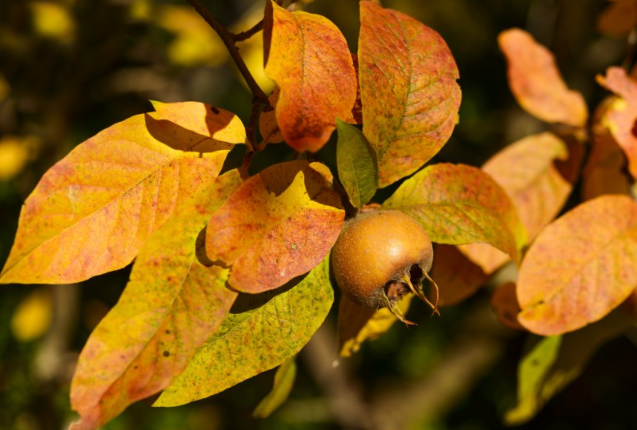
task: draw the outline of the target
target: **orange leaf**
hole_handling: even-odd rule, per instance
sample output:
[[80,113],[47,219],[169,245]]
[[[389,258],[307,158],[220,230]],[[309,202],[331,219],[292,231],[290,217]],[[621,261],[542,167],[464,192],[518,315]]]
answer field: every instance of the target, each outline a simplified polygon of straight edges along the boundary
[[610,5],[598,16],[597,23],[597,27],[599,32],[613,36],[621,37],[629,34],[632,29],[637,25],[637,1],[633,0],[623,0],[614,2]]
[[206,267],[197,260],[195,243],[209,216],[240,183],[240,175],[234,169],[220,177],[207,189],[191,197],[190,204],[158,229],[145,244],[135,262],[128,285],[118,303],[94,330],[80,356],[71,391],[72,407],[80,413],[82,419],[73,425],[73,430],[95,430],[120,413],[131,403],[157,393],[169,385],[184,369],[197,350],[224,319],[237,294],[225,287],[228,270],[217,266]]
[[206,251],[211,261],[219,261],[232,266],[228,283],[238,291],[256,293],[279,287],[291,279],[307,272],[319,263],[327,254],[337,239],[344,221],[344,212],[341,208],[340,199],[322,173],[305,161],[295,161],[275,165],[246,180],[211,218],[206,232]]
[[121,268],[130,263],[148,237],[164,223],[192,192],[207,185],[216,178],[233,143],[245,142],[245,132],[242,124],[233,114],[204,104],[194,103],[156,104],[159,112],[134,116],[103,131],[81,144],[45,174],[22,208],[16,240],[0,277],[0,283],[63,283],[78,282],[103,273]]
[[358,53],[364,132],[378,156],[380,175],[380,187],[384,187],[414,172],[435,155],[448,140],[457,122],[461,96],[460,88],[456,81],[459,77],[457,66],[447,45],[437,32],[408,16],[399,12],[383,8],[377,4],[363,0],[360,4],[361,14],[361,25]]
[[437,244],[435,248],[435,256],[431,272],[431,276],[439,286],[440,290],[439,302],[440,306],[450,306],[460,302],[473,295],[487,281],[488,276],[479,266],[475,264],[459,251],[457,246]]
[[531,246],[520,269],[517,294],[522,311],[518,319],[523,326],[532,332],[544,335],[555,335],[575,330],[600,319],[621,303],[634,289],[637,282],[637,204],[628,197],[607,195],[583,203],[546,227]]
[[482,170],[489,174],[504,190],[511,199],[518,212],[521,221],[527,230],[530,241],[534,239],[544,226],[548,224],[560,211],[569,196],[572,189],[572,184],[562,177],[554,165],[554,161],[568,159],[568,150],[563,141],[550,132],[530,136],[512,144],[497,154],[484,164]]
[[512,29],[500,33],[498,40],[501,49],[507,59],[509,85],[517,101],[526,111],[542,120],[553,123],[560,123],[577,127],[582,127],[586,124],[588,113],[584,99],[579,92],[569,90],[556,66],[552,53],[536,42],[530,34],[520,29]]
[[271,1],[267,1],[264,25],[264,42],[265,73],[280,87],[280,94],[276,109],[276,119],[286,142],[297,151],[317,151],[326,143],[336,126],[336,118],[347,119],[356,100],[357,79],[347,43],[339,29],[325,17],[300,11],[290,12]]
[[517,316],[520,311],[520,307],[516,295],[516,284],[513,282],[508,282],[497,288],[493,293],[490,300],[491,306],[498,319],[503,325],[516,330],[525,330],[518,321]]
[[597,81],[603,86],[614,93],[619,97],[613,100],[601,122],[608,128],[618,144],[624,151],[628,159],[629,165],[629,170],[633,178],[637,179],[637,81],[629,77],[624,69],[617,67],[608,68],[606,77],[597,76]]
[[630,195],[630,177],[626,171],[627,161],[626,156],[609,131],[601,122],[608,109],[613,103],[613,99],[608,97],[600,106],[595,113],[592,130],[592,138],[591,149],[582,176],[582,200],[589,200],[604,194],[619,194]]
[[[563,141],[551,133],[543,133],[527,137],[505,148],[484,164],[482,170],[489,174],[504,189],[516,208],[521,221],[528,233],[529,241],[533,240],[541,230],[546,225],[558,214],[571,192],[573,185],[563,177],[554,165],[554,161],[567,159],[568,151]],[[459,247],[461,251],[477,264],[489,275],[510,259],[506,254],[485,244],[472,244]]]

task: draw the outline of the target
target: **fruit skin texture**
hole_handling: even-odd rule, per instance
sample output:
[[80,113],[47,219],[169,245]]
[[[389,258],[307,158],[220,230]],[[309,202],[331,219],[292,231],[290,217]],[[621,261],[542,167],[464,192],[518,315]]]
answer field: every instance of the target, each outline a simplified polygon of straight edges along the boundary
[[388,296],[391,306],[409,290],[404,280],[409,280],[418,285],[431,268],[433,260],[432,244],[425,230],[411,217],[401,212],[393,210],[379,210],[360,214],[346,223],[332,251],[331,258],[332,268],[335,279],[344,294],[357,304],[376,309],[387,305],[387,300],[383,295]]

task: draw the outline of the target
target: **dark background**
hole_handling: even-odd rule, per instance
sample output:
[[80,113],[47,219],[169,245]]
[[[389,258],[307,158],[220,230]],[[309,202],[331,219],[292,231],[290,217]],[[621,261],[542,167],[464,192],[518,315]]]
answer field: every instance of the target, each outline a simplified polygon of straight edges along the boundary
[[[237,113],[248,123],[251,97],[218,41],[183,2],[142,0],[71,0],[45,1],[0,0],[0,262],[4,262],[13,243],[20,207],[43,173],[76,145],[101,130],[132,115],[151,110],[150,99],[166,102],[191,100],[210,103]],[[364,428],[363,420],[371,417],[377,428],[480,430],[503,428],[502,414],[515,404],[516,368],[527,336],[499,327],[488,307],[489,292],[485,289],[461,304],[442,310],[442,317],[430,319],[426,307],[415,305],[408,316],[421,325],[410,330],[398,324],[380,339],[365,345],[359,354],[334,370],[335,311],[299,359],[299,372],[290,399],[267,420],[253,420],[249,414],[272,385],[273,371],[262,374],[211,398],[173,409],[153,409],[145,403],[136,404],[103,428],[111,430],[234,429],[315,429]],[[626,61],[627,37],[607,37],[596,31],[596,18],[608,3],[600,0],[385,0],[383,4],[409,14],[442,33],[458,63],[463,93],[460,121],[449,143],[434,160],[479,165],[505,145],[548,127],[519,109],[507,87],[505,62],[495,43],[499,32],[510,27],[523,27],[554,52],[569,87],[582,91],[592,110],[605,95],[593,76]],[[66,428],[75,416],[69,407],[68,394],[75,361],[93,327],[117,300],[128,278],[129,268],[73,286],[3,285],[0,290],[0,429],[41,430]],[[521,429],[588,429],[625,430],[637,428],[637,372],[634,337],[626,336],[605,344],[579,379],[550,402],[538,416]],[[211,0],[202,2],[228,27],[242,31],[261,18],[262,0]],[[358,28],[358,3],[353,0],[316,0],[303,8],[327,16],[341,29],[355,53]],[[255,158],[252,170],[292,157],[292,152],[282,144]],[[260,66],[259,38],[240,47],[250,68]]]

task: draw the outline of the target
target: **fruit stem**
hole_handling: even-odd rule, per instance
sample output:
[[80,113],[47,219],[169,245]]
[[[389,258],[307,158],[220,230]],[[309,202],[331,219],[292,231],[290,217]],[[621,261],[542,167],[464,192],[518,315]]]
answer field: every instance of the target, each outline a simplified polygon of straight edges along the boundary
[[437,308],[438,298],[438,288],[436,284],[431,279],[426,272],[423,271],[425,277],[429,280],[435,285],[436,289],[436,301],[434,305],[431,301],[427,298],[422,289],[422,287],[420,284],[417,289],[412,283],[408,274],[404,275],[402,281],[407,284],[412,292],[420,299],[427,304],[433,309],[432,316],[436,313],[439,317],[440,314]]
[[386,306],[394,316],[406,325],[411,326],[409,325],[417,326],[417,324],[408,320],[407,320],[398,307],[398,306],[392,304],[387,295],[383,292],[382,296]]
[[428,273],[423,271],[425,277],[435,288],[435,294],[436,292],[435,301],[435,306],[434,308],[437,314],[440,315],[437,309],[438,304],[439,300],[439,288],[435,281],[428,275]]

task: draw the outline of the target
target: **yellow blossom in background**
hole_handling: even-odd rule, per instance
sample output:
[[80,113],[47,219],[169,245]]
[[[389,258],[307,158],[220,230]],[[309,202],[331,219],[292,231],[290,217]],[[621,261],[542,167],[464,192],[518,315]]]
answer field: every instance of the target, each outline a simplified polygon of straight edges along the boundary
[[220,38],[197,13],[191,7],[166,5],[159,8],[157,22],[159,26],[175,34],[175,38],[168,47],[168,57],[175,64],[188,67],[207,65],[213,66],[224,63],[228,56],[226,49]]
[[145,21],[150,20],[152,11],[151,4],[151,0],[134,0],[130,5],[130,15],[134,20]]
[[0,139],[0,181],[6,181],[11,179],[21,172],[27,163],[32,157],[32,155],[37,148],[38,139],[34,137],[23,137],[7,136]]
[[67,8],[61,4],[49,1],[34,1],[29,4],[32,14],[32,20],[34,31],[39,35],[57,40],[63,43],[67,43],[72,42],[75,34],[75,23]]
[[52,315],[52,302],[51,295],[44,287],[33,292],[20,302],[12,315],[11,324],[11,329],[14,336],[18,340],[24,342],[33,340],[43,335],[50,327]]

